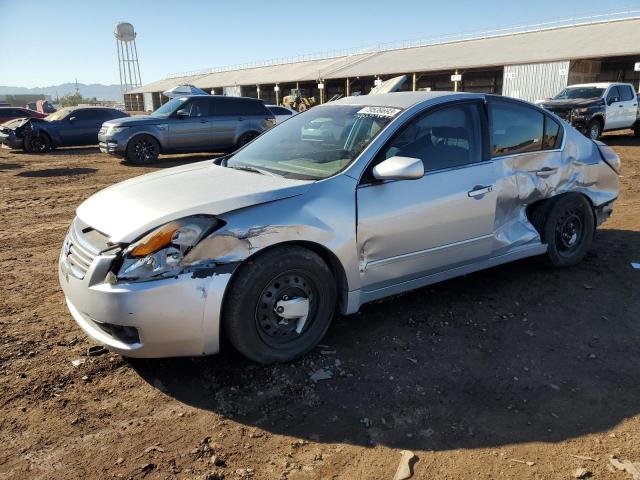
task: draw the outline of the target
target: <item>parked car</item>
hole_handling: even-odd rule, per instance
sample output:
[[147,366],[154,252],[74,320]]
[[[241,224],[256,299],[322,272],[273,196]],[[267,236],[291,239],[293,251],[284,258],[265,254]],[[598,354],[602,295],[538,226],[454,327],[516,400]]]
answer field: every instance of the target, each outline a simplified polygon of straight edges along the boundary
[[276,125],[290,118],[294,115],[298,114],[299,112],[294,110],[287,107],[275,105],[266,105],[269,110],[275,115]]
[[[71,315],[90,337],[114,351],[130,357],[193,356],[218,352],[221,332],[247,357],[261,363],[288,361],[305,353],[322,339],[336,311],[351,315],[367,302],[526,257],[537,256],[554,267],[568,267],[581,261],[590,247],[597,226],[607,219],[619,194],[619,157],[603,143],[591,141],[550,113],[529,103],[491,95],[438,92],[404,92],[346,98],[316,107],[275,127],[232,155],[137,177],[100,191],[82,203],[64,241],[59,262],[59,278]],[[345,127],[342,135],[306,140],[301,133],[319,117]]]
[[0,124],[4,123],[10,120],[18,118],[42,118],[46,117],[46,115],[30,109],[19,107],[0,107]]
[[552,99],[540,103],[541,106],[554,113],[592,139],[598,139],[603,132],[608,131],[627,129],[635,129],[635,136],[640,136],[640,118],[637,95],[632,85],[627,83],[594,83],[575,85],[566,88]]
[[274,114],[266,108],[263,102],[253,98],[199,95],[175,97],[148,116],[138,116],[106,122],[99,133],[100,151],[124,158],[133,164],[146,164],[156,162],[160,153],[201,152],[240,148],[247,143],[275,124]]
[[98,143],[98,132],[103,122],[109,120],[128,116],[128,114],[115,109],[103,107],[70,107],[62,109],[43,118],[28,118],[21,121],[0,127],[0,143],[14,149],[23,149],[28,152],[37,153],[45,152],[53,148],[64,146],[71,146],[94,145]]

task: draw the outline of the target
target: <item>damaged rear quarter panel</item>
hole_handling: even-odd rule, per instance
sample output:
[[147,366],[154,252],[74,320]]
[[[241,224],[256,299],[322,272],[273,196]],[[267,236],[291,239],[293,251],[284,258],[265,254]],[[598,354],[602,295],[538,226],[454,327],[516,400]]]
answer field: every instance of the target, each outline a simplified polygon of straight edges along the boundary
[[[564,148],[557,150],[525,153],[502,157],[493,160],[497,169],[497,197],[494,236],[494,254],[501,254],[520,246],[540,242],[540,236],[528,219],[526,209],[531,204],[569,192],[581,193],[588,197],[593,206],[597,207],[613,200],[618,196],[619,180],[617,175],[601,158],[595,143],[582,135],[573,128],[565,127]],[[544,168],[554,169],[550,173],[540,172]]]

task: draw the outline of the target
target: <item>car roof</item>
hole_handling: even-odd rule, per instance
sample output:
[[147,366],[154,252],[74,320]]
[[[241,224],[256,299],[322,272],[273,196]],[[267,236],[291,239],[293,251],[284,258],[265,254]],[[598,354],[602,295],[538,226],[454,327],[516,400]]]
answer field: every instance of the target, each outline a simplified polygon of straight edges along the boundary
[[394,107],[406,109],[414,105],[441,97],[447,96],[463,98],[466,97],[478,97],[478,94],[446,91],[429,91],[425,92],[395,92],[382,94],[367,95],[344,97],[324,105],[344,105],[383,106]]
[[567,88],[580,87],[587,87],[606,88],[611,85],[631,85],[630,83],[622,82],[596,82],[592,83],[586,83],[580,84],[568,85]]

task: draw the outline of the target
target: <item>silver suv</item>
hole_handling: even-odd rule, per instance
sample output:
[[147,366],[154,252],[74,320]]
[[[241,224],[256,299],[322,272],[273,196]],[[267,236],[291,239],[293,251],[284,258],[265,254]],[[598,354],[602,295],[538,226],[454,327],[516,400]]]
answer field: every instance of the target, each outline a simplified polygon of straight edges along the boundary
[[264,105],[262,101],[253,98],[214,96],[183,96],[174,98],[149,115],[119,119],[105,122],[98,135],[99,145],[102,152],[122,157],[133,164],[146,164],[155,162],[161,153],[202,152],[236,149],[246,144],[266,130],[275,125],[275,116]]

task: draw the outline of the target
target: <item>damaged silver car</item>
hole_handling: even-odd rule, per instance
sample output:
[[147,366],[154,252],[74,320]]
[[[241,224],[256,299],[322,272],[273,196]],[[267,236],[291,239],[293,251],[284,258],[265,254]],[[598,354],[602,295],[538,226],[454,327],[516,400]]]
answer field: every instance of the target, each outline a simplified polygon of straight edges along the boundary
[[268,131],[232,155],[137,177],[98,192],[80,205],[60,253],[59,277],[71,314],[88,335],[112,350],[131,357],[189,356],[218,353],[222,334],[245,356],[262,363],[288,361],[310,351],[324,336],[335,313],[352,314],[367,302],[525,257],[538,256],[552,266],[563,267],[582,261],[592,242],[596,226],[606,220],[618,195],[620,160],[612,150],[585,137],[552,114],[528,103],[491,95],[439,92],[404,92],[344,98],[312,109]]

